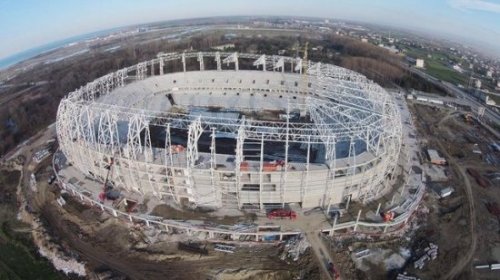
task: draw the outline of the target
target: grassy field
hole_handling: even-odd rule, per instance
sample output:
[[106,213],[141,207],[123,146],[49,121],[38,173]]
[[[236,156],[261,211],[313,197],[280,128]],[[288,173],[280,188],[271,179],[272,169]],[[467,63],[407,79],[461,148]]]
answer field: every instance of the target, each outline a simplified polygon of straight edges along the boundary
[[[465,86],[467,83],[467,78],[465,75],[458,72],[452,69],[448,66],[450,61],[454,63],[458,63],[461,59],[455,55],[441,52],[430,52],[426,50],[418,48],[409,48],[406,53],[409,57],[415,58],[423,58],[425,61],[425,70],[428,74],[433,76],[438,79],[452,83],[456,85],[461,84]],[[427,57],[430,53],[431,57]]]
[[439,62],[435,60],[426,61],[426,70],[425,70],[428,74],[433,76],[438,79],[452,83],[456,85],[460,84],[465,86],[467,84],[467,80],[465,76],[457,71],[453,70]]
[[0,234],[0,279],[64,279],[62,275],[57,272],[47,260],[36,255],[36,252],[29,249],[26,245],[19,241],[9,237],[4,233],[2,227]]

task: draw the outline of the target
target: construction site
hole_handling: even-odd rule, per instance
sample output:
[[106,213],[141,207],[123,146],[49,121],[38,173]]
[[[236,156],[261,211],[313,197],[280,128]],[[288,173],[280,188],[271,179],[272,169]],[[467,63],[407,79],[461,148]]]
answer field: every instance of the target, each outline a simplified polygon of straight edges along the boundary
[[498,197],[500,154],[495,132],[483,126],[478,112],[407,99],[404,91],[383,89],[359,74],[336,66],[290,57],[218,52],[208,53],[161,53],[155,59],[112,73],[70,93],[61,103],[55,125],[25,142],[9,161],[12,170],[22,170],[19,185],[21,219],[37,229],[31,233],[40,251],[59,270],[73,277],[97,279],[380,279],[497,279],[500,247],[498,238],[500,210]]

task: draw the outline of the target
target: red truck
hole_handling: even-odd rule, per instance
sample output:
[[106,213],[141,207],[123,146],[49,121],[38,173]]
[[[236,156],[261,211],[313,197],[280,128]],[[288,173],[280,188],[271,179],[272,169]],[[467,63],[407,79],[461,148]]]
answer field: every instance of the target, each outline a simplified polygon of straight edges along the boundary
[[296,219],[297,217],[297,213],[291,210],[280,209],[276,209],[271,211],[266,216],[270,219],[283,218]]

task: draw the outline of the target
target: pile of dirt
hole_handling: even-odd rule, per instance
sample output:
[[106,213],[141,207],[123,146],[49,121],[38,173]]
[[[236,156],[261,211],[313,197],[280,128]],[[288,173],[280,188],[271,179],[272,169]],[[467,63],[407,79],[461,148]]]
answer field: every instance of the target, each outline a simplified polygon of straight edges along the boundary
[[219,223],[220,224],[234,224],[242,222],[252,222],[256,219],[255,215],[250,214],[246,214],[241,216],[218,216],[214,215],[211,211],[203,210],[198,210],[186,209],[180,210],[165,204],[161,204],[156,206],[151,212],[150,214],[156,216],[162,217],[167,219],[182,220],[201,220]]

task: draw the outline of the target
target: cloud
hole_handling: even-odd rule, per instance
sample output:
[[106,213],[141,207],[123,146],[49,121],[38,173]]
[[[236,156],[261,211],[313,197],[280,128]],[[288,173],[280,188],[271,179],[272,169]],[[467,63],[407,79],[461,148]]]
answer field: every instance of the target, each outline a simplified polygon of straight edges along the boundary
[[448,0],[449,5],[457,9],[462,10],[470,10],[483,11],[495,13],[500,13],[500,3],[495,3],[490,0]]

